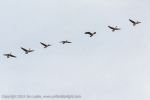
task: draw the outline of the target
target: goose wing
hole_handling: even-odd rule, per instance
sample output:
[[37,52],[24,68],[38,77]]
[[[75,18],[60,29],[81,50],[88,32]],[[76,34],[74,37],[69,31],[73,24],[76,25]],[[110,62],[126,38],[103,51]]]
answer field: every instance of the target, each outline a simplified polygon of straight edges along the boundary
[[22,50],[27,51],[28,51],[28,50],[22,47],[21,48]]
[[67,43],[73,43],[68,41],[67,41]]
[[134,23],[136,22],[130,19],[129,20],[130,22]]
[[47,45],[41,42],[40,42],[43,46],[47,46]]
[[12,55],[9,56],[16,58],[16,56]]
[[68,43],[72,43],[70,41],[67,40],[64,42]]
[[85,32],[85,34],[93,35],[92,34],[91,32]]
[[29,52],[33,52],[35,50],[29,50]]
[[10,54],[3,54],[4,56],[8,56]]
[[114,29],[114,27],[108,26],[110,29]]
[[119,28],[115,28],[115,30],[122,30]]

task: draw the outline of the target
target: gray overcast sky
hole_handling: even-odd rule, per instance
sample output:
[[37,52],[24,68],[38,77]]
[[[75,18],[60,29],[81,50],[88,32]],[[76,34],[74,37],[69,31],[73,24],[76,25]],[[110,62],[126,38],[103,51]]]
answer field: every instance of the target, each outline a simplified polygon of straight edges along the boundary
[[[150,0],[0,0],[0,39],[1,45],[0,54],[1,52],[0,61],[0,95],[16,95],[20,94],[37,95],[37,94],[44,95],[80,95],[82,96],[81,100],[150,100],[150,20]],[[36,51],[27,55],[22,51],[20,47],[30,48]],[[118,26],[121,30],[113,32],[108,28],[108,25],[113,26]],[[86,31],[96,32],[98,33],[91,38],[84,34]],[[16,58],[8,58],[2,55],[11,52],[18,57]],[[44,49],[40,42],[49,43],[53,46]],[[133,26],[129,19],[143,22],[135,26]],[[66,39],[73,43],[64,45],[58,42]]]

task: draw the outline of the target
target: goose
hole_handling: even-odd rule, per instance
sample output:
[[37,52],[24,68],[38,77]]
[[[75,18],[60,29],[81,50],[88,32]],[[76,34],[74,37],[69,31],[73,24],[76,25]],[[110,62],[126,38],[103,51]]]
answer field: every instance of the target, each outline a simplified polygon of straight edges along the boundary
[[3,55],[8,57],[6,58],[12,57],[16,58],[16,56],[15,56],[10,53],[11,54],[3,54]]
[[133,23],[133,27],[134,26],[137,24],[142,23],[137,21],[138,22],[136,22],[130,19],[128,20]]
[[28,54],[28,52],[33,52],[35,50],[30,50],[30,47],[29,50],[26,49],[22,47],[20,48],[25,51],[25,54]]
[[52,45],[48,44],[47,44],[40,42],[44,47],[44,48],[48,48],[47,47]]
[[64,44],[67,43],[71,43],[73,42],[69,42],[67,39],[66,41],[63,41],[59,42]]
[[89,32],[85,32],[85,34],[89,34],[91,38],[95,33],[96,35],[96,32],[93,33]]
[[116,27],[118,26],[114,27],[108,26],[111,30],[112,28],[112,32],[114,32],[116,30],[122,30],[119,28]]

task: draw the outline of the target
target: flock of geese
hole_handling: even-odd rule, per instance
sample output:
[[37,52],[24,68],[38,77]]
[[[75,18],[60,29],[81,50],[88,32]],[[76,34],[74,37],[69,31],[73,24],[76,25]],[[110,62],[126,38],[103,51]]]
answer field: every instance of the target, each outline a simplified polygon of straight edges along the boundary
[[[29,50],[26,49],[22,47],[21,48],[24,52],[25,50],[25,54],[29,54],[27,53],[32,52],[35,50],[30,50],[30,47]],[[116,27],[118,26],[114,27],[108,26],[111,30],[112,28],[112,32],[114,32],[116,30],[122,30],[119,28]],[[137,22],[130,19],[129,20],[132,24],[133,22],[133,26],[136,26],[134,25],[138,24],[142,22],[138,22],[137,20]],[[8,57],[6,58],[12,57],[16,58],[16,56],[15,56],[10,53],[11,54],[3,54],[3,55]],[[45,48],[50,47],[48,46],[52,46],[53,45],[47,44],[40,42],[44,47]],[[96,32],[93,33],[89,32],[85,32],[85,34],[89,34],[91,38],[95,33],[96,35]],[[68,43],[73,43],[71,42],[70,42],[67,40],[59,42],[63,44]]]

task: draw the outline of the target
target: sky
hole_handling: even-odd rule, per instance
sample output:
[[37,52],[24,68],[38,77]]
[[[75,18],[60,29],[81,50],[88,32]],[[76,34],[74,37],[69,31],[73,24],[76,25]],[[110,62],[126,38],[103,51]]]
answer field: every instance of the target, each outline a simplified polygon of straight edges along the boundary
[[[0,39],[1,45],[0,54],[1,52],[0,61],[0,94],[1,99],[6,100],[1,96],[6,95],[77,95],[81,95],[80,100],[149,100],[150,95],[150,42],[150,1],[148,0],[0,0]],[[18,58],[8,58],[2,54],[13,53]],[[27,49],[31,48],[34,52],[27,54],[20,48],[22,47]],[[107,26],[117,27],[122,29],[114,32]],[[41,42],[53,45],[45,49],[40,43]],[[135,26],[128,20],[140,21],[141,23]],[[97,32],[93,37],[83,33],[88,32]],[[65,40],[72,42],[71,44],[62,44],[59,42]],[[35,98],[31,98],[28,100],[40,100]],[[57,100],[62,100],[62,98],[58,98]],[[16,100],[22,100],[21,98]],[[67,98],[63,100],[69,99]]]

